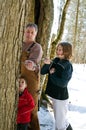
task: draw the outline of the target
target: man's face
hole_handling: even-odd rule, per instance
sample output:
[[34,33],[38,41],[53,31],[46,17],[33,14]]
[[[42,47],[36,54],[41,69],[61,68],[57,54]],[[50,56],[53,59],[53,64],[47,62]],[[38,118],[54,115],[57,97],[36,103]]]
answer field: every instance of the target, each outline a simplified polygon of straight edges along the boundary
[[25,36],[25,42],[30,42],[35,41],[35,40],[37,33],[37,32],[34,27],[27,27],[24,34]]

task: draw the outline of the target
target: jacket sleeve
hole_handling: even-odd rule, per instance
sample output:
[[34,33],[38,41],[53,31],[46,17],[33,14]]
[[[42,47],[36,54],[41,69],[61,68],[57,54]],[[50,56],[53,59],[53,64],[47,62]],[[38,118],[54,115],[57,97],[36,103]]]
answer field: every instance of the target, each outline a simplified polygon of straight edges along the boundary
[[32,111],[35,106],[34,100],[31,94],[27,92],[26,94],[27,98],[27,103],[29,112],[30,111]]
[[31,49],[29,57],[28,61],[29,60],[31,60],[36,63],[36,64],[40,62],[43,54],[42,48],[40,44],[36,43]]
[[57,86],[62,87],[62,88],[67,87],[67,85],[72,76],[72,74],[73,70],[72,65],[68,65],[63,71],[62,73],[62,77],[60,78],[56,76],[58,75],[54,74],[56,73],[50,74],[50,78],[53,84]]
[[41,74],[43,75],[49,73],[49,69],[50,65],[48,64],[44,64],[41,69]]

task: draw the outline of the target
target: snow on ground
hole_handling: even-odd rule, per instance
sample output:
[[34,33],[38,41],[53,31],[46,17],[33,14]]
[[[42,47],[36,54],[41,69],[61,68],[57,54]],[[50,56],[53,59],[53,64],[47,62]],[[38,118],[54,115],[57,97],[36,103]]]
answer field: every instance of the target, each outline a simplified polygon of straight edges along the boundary
[[[73,128],[73,130],[86,130],[86,100],[85,102],[86,98],[86,64],[74,64],[73,66],[74,70],[73,75],[71,81],[70,81],[68,86],[69,94],[69,104],[68,109],[69,107],[68,115],[69,121],[71,124]],[[49,109],[47,109],[43,107],[41,107],[39,112],[38,113],[40,124],[40,126],[41,130],[54,130],[54,119],[53,110],[49,107],[47,108]]]

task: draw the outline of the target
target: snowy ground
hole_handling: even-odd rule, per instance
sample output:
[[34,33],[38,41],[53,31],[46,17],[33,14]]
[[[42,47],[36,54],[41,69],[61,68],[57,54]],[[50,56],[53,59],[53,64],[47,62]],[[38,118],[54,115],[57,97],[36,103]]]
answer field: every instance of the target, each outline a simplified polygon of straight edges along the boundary
[[[74,69],[73,76],[70,82],[69,83],[68,87],[69,91],[69,108],[68,115],[69,121],[71,124],[73,128],[73,130],[86,130],[86,100],[85,102],[86,98],[86,65],[77,64],[79,65],[74,64],[73,67]],[[53,111],[49,106],[48,109],[41,107],[39,112],[38,113],[40,124],[41,130],[54,130],[54,120]]]

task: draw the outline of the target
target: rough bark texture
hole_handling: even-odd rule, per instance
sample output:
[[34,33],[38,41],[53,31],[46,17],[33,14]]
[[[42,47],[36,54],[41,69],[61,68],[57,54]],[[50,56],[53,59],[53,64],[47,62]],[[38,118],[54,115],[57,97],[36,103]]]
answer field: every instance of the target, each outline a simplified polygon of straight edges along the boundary
[[[44,58],[48,56],[49,56],[49,54],[50,50],[49,45],[51,42],[51,31],[53,22],[54,14],[54,9],[53,0],[38,0],[39,2],[40,8],[38,8],[39,10],[38,14],[35,16],[38,17],[38,21],[36,21],[38,24],[39,29],[37,37],[37,41],[42,45],[43,51],[43,56]],[[43,76],[41,76],[41,82],[40,86],[43,91],[44,91],[43,87],[45,79],[45,77]],[[42,66],[42,61],[41,64]],[[43,96],[42,99],[44,98]]]
[[27,22],[33,22],[34,20],[34,0],[0,0],[0,98],[0,130],[14,130],[15,124],[15,116],[17,100],[17,78],[19,74],[19,69],[20,57],[21,47],[23,36],[23,31],[24,27]]
[[50,43],[51,38],[50,40],[52,26],[53,22],[54,13],[53,10],[54,12],[53,7],[54,9],[53,4],[53,0],[40,0],[40,14],[38,22],[39,30],[37,40],[40,44],[41,42],[41,44],[43,48],[44,54],[44,56],[45,58],[49,48],[48,47]]
[[0,0],[0,98],[0,130],[14,130],[15,128],[15,124],[17,103],[18,87],[17,79],[19,75],[20,71],[20,63],[21,47],[23,39],[23,34],[25,25],[29,22],[34,22],[38,24],[39,30],[37,41],[42,44],[44,52],[45,55],[47,51],[50,39],[50,35],[53,21],[53,0],[37,0],[39,1],[33,0]]
[[78,21],[79,14],[79,10],[78,12],[79,8],[80,4],[79,6],[80,2],[79,0],[77,2],[77,7],[75,20],[75,24],[74,35],[73,46],[74,48],[72,49],[75,49],[77,37],[78,24],[78,23],[79,19]]

